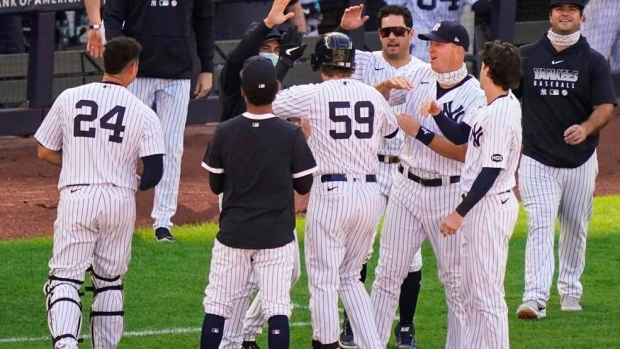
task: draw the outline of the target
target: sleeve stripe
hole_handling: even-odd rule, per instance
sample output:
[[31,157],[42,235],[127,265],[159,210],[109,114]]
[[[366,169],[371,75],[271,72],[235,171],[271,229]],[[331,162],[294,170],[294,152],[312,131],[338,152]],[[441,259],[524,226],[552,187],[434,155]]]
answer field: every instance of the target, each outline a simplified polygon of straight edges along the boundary
[[207,165],[206,163],[202,162],[201,166],[210,172],[214,173],[215,174],[222,174],[224,173],[224,169],[219,169],[213,168]]
[[316,166],[312,168],[298,173],[293,174],[293,178],[300,178],[312,173],[316,172],[318,169],[318,167]]

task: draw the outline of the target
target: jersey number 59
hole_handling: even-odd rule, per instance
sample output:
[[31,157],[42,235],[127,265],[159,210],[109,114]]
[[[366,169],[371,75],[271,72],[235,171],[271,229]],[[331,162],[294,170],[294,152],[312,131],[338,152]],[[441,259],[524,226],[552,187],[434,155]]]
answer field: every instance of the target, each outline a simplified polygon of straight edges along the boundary
[[[108,141],[122,144],[123,138],[120,133],[124,132],[125,128],[123,124],[124,115],[126,108],[122,106],[117,105],[100,118],[99,123],[99,127],[103,129],[112,130],[112,134],[109,136]],[[74,119],[74,137],[78,137],[95,138],[96,132],[96,128],[92,127],[82,131],[82,122],[92,122],[97,120],[99,106],[95,101],[89,100],[81,100],[76,103],[76,109],[81,109],[85,107],[91,108],[89,114],[78,114]],[[113,123],[109,121],[115,116],[117,117]]]
[[[349,139],[353,133],[358,139],[368,139],[372,137],[374,125],[374,113],[375,115],[374,105],[368,101],[359,101],[354,104],[354,117],[357,124],[362,125],[367,125],[367,131],[362,131],[357,129],[352,133],[352,120],[350,116],[346,114],[338,114],[338,109],[346,109],[350,110],[351,104],[347,101],[345,102],[329,102],[329,118],[336,123],[344,123],[344,132],[339,132],[336,130],[330,130],[329,133],[331,137],[338,140],[341,139]],[[366,115],[363,115],[362,110],[366,110]]]

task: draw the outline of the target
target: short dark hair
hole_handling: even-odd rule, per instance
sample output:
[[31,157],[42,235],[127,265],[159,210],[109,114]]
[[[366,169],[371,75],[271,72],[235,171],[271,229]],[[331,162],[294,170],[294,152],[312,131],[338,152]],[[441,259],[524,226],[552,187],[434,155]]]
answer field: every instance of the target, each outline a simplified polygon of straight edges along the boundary
[[518,49],[512,44],[495,40],[484,44],[483,50],[480,54],[480,57],[485,66],[488,67],[488,75],[496,86],[501,86],[504,90],[518,88],[522,73],[522,58]]
[[258,106],[269,105],[274,101],[279,90],[279,85],[278,84],[274,85],[266,85],[265,88],[259,88],[247,89],[243,88],[245,95],[246,100],[253,105]]
[[107,42],[103,53],[104,65],[104,70],[106,74],[115,75],[120,73],[127,67],[134,62],[138,61],[141,51],[141,46],[138,41],[132,38],[122,36],[113,39]]
[[331,66],[322,65],[320,68],[321,73],[328,77],[333,77],[338,76],[345,77],[349,77],[353,74],[354,70],[355,69],[343,67]]
[[388,5],[381,8],[378,13],[377,19],[377,23],[380,29],[382,27],[381,22],[382,24],[382,19],[390,15],[398,15],[403,16],[404,22],[407,27],[412,28],[413,24],[412,14],[406,7],[397,5]]

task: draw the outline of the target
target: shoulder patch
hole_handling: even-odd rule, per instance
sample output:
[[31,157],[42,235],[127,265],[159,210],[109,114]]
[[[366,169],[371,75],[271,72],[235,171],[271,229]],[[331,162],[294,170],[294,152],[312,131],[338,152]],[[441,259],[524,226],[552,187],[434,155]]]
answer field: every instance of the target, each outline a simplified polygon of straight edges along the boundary
[[503,156],[499,154],[494,154],[491,156],[491,160],[494,162],[502,162],[503,160]]

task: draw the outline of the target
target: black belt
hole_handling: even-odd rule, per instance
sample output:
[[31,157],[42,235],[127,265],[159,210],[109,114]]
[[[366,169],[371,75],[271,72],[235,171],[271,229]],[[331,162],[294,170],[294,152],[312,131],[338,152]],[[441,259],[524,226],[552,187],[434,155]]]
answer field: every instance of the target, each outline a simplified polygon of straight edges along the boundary
[[385,163],[387,164],[400,163],[400,159],[398,156],[380,155],[379,153],[378,158],[379,162]]
[[[321,176],[321,181],[322,183],[326,182],[330,182],[339,181],[344,182],[348,181],[347,176],[346,174],[327,174]],[[366,182],[376,182],[377,180],[375,175],[365,175],[365,178]]]
[[[432,187],[438,187],[444,185],[442,178],[431,179],[427,179],[421,178],[415,175],[408,171],[407,172],[407,177],[411,180],[423,186]],[[459,183],[460,179],[460,176],[449,176],[449,184]],[[404,167],[401,165],[399,165],[398,169],[400,173],[404,174]]]

